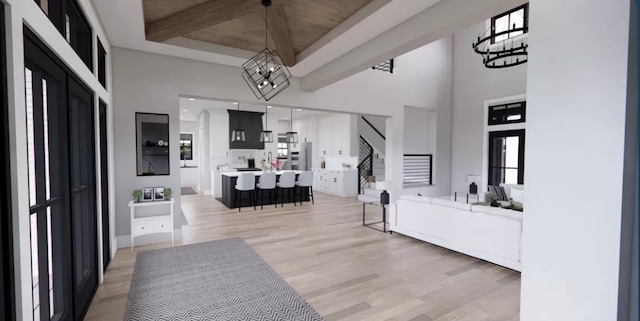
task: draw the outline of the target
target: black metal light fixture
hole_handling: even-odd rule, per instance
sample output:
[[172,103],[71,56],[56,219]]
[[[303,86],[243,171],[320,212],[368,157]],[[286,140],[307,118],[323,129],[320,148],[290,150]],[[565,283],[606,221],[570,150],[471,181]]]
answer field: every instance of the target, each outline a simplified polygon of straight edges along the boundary
[[245,130],[240,128],[240,108],[239,103],[233,103],[237,105],[237,127],[232,132],[232,136],[231,138],[232,142],[242,142],[246,141],[246,139]]
[[262,4],[265,8],[265,49],[257,54],[242,65],[244,70],[242,74],[243,78],[254,94],[259,99],[264,99],[268,101],[275,96],[290,86],[290,79],[292,75],[275,50],[272,51],[268,49],[268,7],[272,5],[271,0],[262,0]]
[[293,131],[292,129],[293,117],[293,108],[291,108],[290,129],[290,131],[286,133],[286,142],[289,143],[298,143],[298,133]]
[[272,131],[268,130],[268,110],[269,106],[265,107],[265,130],[262,131],[260,135],[260,142],[268,143],[272,143],[274,142],[273,133]]
[[[526,38],[515,39],[511,38],[512,34],[524,34],[528,32],[528,6],[525,5],[504,13],[507,15],[522,10],[524,15],[523,20],[522,27],[516,27],[515,23],[507,27],[507,29],[496,33],[495,26],[496,17],[492,18],[491,26],[485,32],[482,36],[478,36],[476,41],[472,45],[473,50],[482,56],[484,64],[486,68],[495,69],[505,68],[515,66],[526,63],[528,59],[528,44]],[[496,39],[507,38],[500,41]]]

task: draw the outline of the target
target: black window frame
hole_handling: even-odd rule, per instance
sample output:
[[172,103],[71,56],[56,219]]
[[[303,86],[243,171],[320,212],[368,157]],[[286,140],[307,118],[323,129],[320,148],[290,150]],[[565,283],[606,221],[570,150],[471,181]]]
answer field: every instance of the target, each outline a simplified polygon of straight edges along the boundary
[[0,319],[5,320],[16,320],[14,281],[13,249],[12,234],[12,216],[10,179],[11,175],[9,155],[10,155],[9,142],[9,136],[8,91],[7,86],[8,82],[6,52],[6,28],[5,24],[8,19],[4,19],[5,15],[4,4],[0,2],[0,17],[4,17],[0,21],[0,65],[2,72],[0,72],[0,123],[2,126],[0,133],[0,149],[4,153],[0,160],[0,166],[4,169],[0,171],[0,258],[2,262],[0,265]]
[[[496,28],[495,24],[497,20],[503,17],[520,10],[524,8],[524,16],[523,27],[524,29],[523,34],[527,34],[529,27],[529,3],[525,4],[517,7],[510,10],[504,12],[491,18],[490,24],[491,44],[496,44],[496,37],[502,34],[496,34]],[[507,40],[511,38],[507,31]],[[509,27],[511,24],[509,20]],[[517,35],[520,36],[522,35]]]
[[[487,112],[488,114],[488,126],[498,125],[518,123],[526,122],[526,101],[516,101],[518,102],[513,102],[494,105],[490,105]],[[518,119],[510,120],[507,118],[512,115],[518,115],[522,116]],[[521,105],[518,107],[513,105]]]
[[[181,160],[193,160],[193,138],[194,134],[192,133],[180,133],[180,155]],[[190,149],[189,153],[190,157],[183,157],[182,146],[183,148],[183,141],[189,141],[190,143],[189,145]],[[183,140],[183,135],[187,135],[191,137],[189,138],[184,138]]]
[[107,73],[106,75],[107,67],[107,54],[102,43],[98,37],[96,37],[97,45],[97,74],[99,83],[107,90]]
[[488,153],[488,180],[487,178],[488,185],[499,185],[506,182],[498,182],[497,184],[493,182],[494,170],[502,168],[503,169],[509,169],[509,167],[503,166],[495,166],[493,163],[493,159],[492,155],[494,138],[519,136],[518,161],[518,180],[517,184],[521,185],[524,184],[525,154],[525,149],[526,135],[525,129],[517,129],[515,130],[493,131],[489,132]]
[[[93,54],[94,50],[93,43],[93,28],[77,0],[48,0],[48,13],[45,14],[63,37],[69,43],[72,48],[89,69],[92,73],[94,70]],[[77,32],[79,27],[84,28],[85,35],[82,38],[83,41],[77,42]],[[41,6],[41,0],[34,0],[40,8]],[[67,17],[70,17],[69,30],[67,24]],[[70,33],[72,40],[67,38],[67,33]]]

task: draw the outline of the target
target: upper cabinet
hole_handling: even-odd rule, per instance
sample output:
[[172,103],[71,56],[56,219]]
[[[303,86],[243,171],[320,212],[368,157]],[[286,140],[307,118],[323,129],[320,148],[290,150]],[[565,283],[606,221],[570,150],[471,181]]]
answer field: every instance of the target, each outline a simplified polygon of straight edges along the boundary
[[318,122],[318,144],[320,156],[357,156],[357,144],[352,143],[357,140],[357,119],[354,115],[338,114],[336,115],[324,115],[319,117]]

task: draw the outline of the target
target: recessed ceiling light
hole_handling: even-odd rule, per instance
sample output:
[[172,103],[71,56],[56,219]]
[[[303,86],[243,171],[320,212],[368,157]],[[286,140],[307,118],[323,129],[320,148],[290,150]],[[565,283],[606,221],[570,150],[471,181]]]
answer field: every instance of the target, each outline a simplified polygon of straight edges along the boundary
[[302,109],[297,109],[298,112],[302,111]]
[[188,110],[186,109],[182,110],[185,112],[188,112]]
[[235,102],[232,104],[237,105],[238,105],[238,102]]
[[272,108],[272,106],[267,106],[267,108]]
[[184,118],[184,116],[180,115],[180,118]]
[[289,118],[285,117],[284,116],[284,120],[287,120]]
[[194,101],[197,99],[193,98],[188,98],[189,101]]

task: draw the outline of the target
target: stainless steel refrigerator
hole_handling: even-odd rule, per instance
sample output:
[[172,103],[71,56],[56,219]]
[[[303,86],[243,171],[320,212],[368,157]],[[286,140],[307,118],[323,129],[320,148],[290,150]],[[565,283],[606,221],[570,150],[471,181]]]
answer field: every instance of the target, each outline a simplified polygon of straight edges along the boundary
[[297,170],[306,171],[311,170],[312,166],[312,142],[305,142],[303,143],[298,143],[299,151],[291,152],[289,154],[289,164],[291,164],[291,170]]

